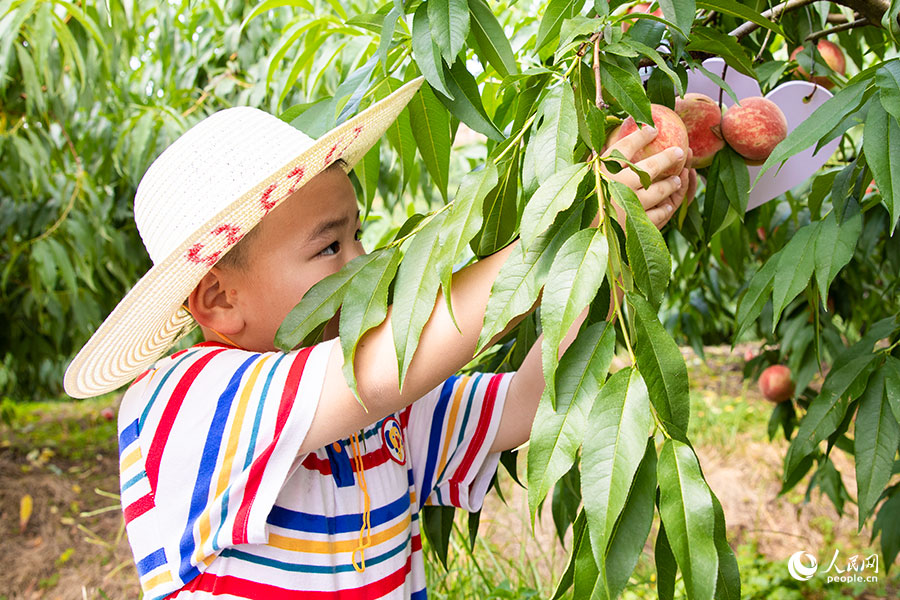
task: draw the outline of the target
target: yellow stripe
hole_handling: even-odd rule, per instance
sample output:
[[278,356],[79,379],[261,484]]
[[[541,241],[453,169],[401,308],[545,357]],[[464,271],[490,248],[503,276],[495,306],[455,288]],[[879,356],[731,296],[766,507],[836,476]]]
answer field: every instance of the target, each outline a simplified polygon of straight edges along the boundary
[[[268,355],[259,360],[252,371],[247,381],[244,385],[231,427],[223,462],[219,472],[219,477],[215,497],[221,497],[228,485],[231,471],[241,432],[241,428],[256,381],[262,368],[272,355]],[[211,533],[210,512],[213,504],[209,504],[198,520],[199,542],[196,547],[195,556],[196,561],[204,561],[208,558],[204,554],[204,549]]]
[[449,418],[448,425],[444,428],[445,436],[444,446],[439,464],[435,474],[437,478],[444,470],[446,463],[448,450],[451,440],[454,436],[456,419],[461,402],[460,401],[464,393],[470,378],[464,375],[459,383],[457,391],[454,397],[452,406]]
[[172,576],[169,571],[165,571],[149,579],[142,583],[142,587],[145,592],[147,592],[158,585],[172,581]]
[[141,457],[141,450],[139,445],[131,452],[127,455],[121,459],[120,466],[120,471],[126,471],[130,467],[136,463]]
[[[268,544],[273,547],[285,550],[321,554],[334,554],[344,552],[351,552],[358,549],[359,543],[358,536],[350,540],[336,541],[323,541],[294,538],[270,533]],[[371,542],[372,546],[378,545],[404,533],[410,524],[410,517],[408,513],[405,518],[394,526],[371,536]],[[358,535],[353,531],[354,536]]]

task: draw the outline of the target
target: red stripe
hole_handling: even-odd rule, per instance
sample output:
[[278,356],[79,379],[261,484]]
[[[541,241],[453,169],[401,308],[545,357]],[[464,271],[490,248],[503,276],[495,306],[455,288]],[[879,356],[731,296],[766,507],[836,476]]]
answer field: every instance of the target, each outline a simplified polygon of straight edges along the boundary
[[175,420],[188,390],[198,375],[211,359],[224,350],[219,350],[210,353],[200,358],[189,367],[177,385],[166,405],[150,446],[145,462],[145,468],[151,488],[155,492],[159,474],[159,467],[164,449]]
[[149,370],[145,371],[141,374],[129,385],[129,389],[135,385],[150,373],[153,369],[147,369]]
[[154,500],[152,494],[147,494],[134,502],[128,506],[124,508],[124,517],[126,522],[128,523],[155,507]]
[[400,421],[401,427],[405,430],[407,429],[409,421],[411,410],[412,405],[408,405],[400,414]]
[[250,515],[250,509],[260,486],[263,473],[278,441],[292,409],[304,368],[312,347],[299,350],[290,368],[284,386],[281,401],[277,413],[275,430],[272,442],[268,446],[251,465],[241,505],[237,512],[233,529],[233,540],[234,544],[247,543],[247,532]]
[[[330,460],[321,458],[311,452],[302,462],[301,465],[308,470],[319,472],[322,476],[330,476],[332,473]],[[363,468],[367,470],[381,465],[389,460],[389,454],[383,446],[377,449],[363,455]]]
[[232,576],[217,576],[205,571],[180,590],[167,598],[174,598],[182,592],[194,592],[199,591],[219,595],[228,594],[243,598],[274,600],[295,600],[299,598],[317,600],[364,600],[381,597],[399,588],[404,582],[411,569],[411,558],[408,557],[404,567],[381,579],[360,587],[327,592],[323,591],[290,590],[269,584],[260,583]]
[[471,466],[483,444],[490,424],[498,388],[503,375],[498,373],[490,379],[483,403],[480,418],[474,434],[462,461],[449,482],[450,486],[451,504],[459,507],[459,486],[465,479]]
[[422,545],[421,538],[420,534],[417,534],[412,537],[411,544],[411,552],[415,552],[422,549]]
[[[239,347],[233,345],[222,342],[214,341],[205,341],[196,344],[193,346],[194,348],[201,347],[216,347],[228,349],[235,349]],[[178,355],[176,353],[173,357]],[[184,350],[180,352],[187,351]]]

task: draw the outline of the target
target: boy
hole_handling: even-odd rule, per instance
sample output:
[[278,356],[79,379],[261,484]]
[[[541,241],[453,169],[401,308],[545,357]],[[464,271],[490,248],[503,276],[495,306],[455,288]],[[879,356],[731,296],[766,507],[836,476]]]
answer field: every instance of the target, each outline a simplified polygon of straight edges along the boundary
[[[502,451],[527,440],[543,384],[538,341],[517,373],[453,377],[473,356],[492,282],[514,245],[463,269],[454,276],[452,294],[458,331],[439,295],[400,392],[389,316],[360,340],[355,362],[359,393],[369,412],[360,407],[344,380],[336,317],[327,324],[322,344],[288,353],[276,352],[272,340],[283,318],[312,285],[364,252],[359,241],[359,210],[346,172],[384,132],[421,83],[417,80],[315,141],[268,114],[249,108],[228,109],[210,116],[173,143],[149,168],[136,192],[135,219],[154,266],[117,307],[69,367],[65,382],[70,395],[83,396],[109,391],[142,372],[123,398],[119,412],[121,491],[127,529],[145,596],[253,598],[309,597],[322,598],[424,598],[426,592],[417,512],[425,502],[478,510]],[[654,223],[661,227],[689,192],[688,172],[637,191]],[[157,361],[193,318],[207,341]],[[614,146],[629,158],[656,134],[646,128]],[[680,157],[672,149],[639,163],[653,176]],[[637,176],[624,170],[614,177],[638,190]],[[567,348],[585,315],[581,316],[561,346]]]

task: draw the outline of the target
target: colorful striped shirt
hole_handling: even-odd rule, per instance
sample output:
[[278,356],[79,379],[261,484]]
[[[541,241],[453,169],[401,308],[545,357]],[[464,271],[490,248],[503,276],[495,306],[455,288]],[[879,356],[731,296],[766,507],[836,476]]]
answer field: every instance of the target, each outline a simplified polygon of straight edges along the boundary
[[[329,353],[336,339],[290,353],[256,353],[207,342],[164,358],[136,380],[123,397],[119,414],[121,495],[127,531],[145,598],[277,598],[297,597],[321,599],[426,598],[425,580],[418,512],[423,504],[447,505],[478,511],[498,465],[499,453],[490,453],[512,373],[454,376],[405,409],[368,426],[358,436],[359,459],[349,438],[301,456],[297,455],[319,403]],[[369,499],[370,544],[364,551],[365,571],[358,573],[360,530],[363,524],[364,498],[353,462],[361,459]]]

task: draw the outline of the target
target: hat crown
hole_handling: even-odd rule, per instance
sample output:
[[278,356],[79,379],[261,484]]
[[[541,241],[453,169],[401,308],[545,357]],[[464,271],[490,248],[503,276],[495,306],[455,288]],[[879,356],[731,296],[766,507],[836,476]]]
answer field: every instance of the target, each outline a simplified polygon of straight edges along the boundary
[[173,252],[191,235],[274,172],[288,164],[314,143],[313,139],[280,119],[261,110],[249,107],[236,107],[218,111],[201,121],[177,139],[152,163],[139,183],[135,196],[134,217],[140,236],[154,264],[158,264]]

